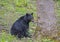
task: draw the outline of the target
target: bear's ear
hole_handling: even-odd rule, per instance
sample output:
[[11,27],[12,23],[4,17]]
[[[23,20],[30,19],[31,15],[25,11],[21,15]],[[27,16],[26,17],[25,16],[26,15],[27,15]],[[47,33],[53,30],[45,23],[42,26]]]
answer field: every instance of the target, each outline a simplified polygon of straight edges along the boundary
[[33,15],[33,13],[30,14]]
[[29,13],[26,13],[26,17],[28,14]]

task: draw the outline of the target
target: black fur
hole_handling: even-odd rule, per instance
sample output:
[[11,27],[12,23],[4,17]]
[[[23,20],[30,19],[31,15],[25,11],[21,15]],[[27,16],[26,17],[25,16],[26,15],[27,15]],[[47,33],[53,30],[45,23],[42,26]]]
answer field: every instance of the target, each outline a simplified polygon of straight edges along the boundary
[[29,24],[33,19],[33,13],[29,14],[30,13],[25,13],[27,14],[23,16],[18,19],[13,25],[11,29],[11,34],[17,36],[19,38],[26,37],[30,37],[28,30],[29,32]]

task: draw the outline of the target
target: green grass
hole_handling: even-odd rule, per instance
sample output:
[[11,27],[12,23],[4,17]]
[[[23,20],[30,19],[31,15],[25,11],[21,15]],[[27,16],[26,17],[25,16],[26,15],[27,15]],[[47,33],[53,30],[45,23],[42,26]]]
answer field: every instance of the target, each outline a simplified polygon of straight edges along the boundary
[[[37,17],[35,4],[31,4],[30,0],[24,0],[28,2],[25,2],[22,0],[23,1],[19,0],[21,1],[15,0],[0,0],[0,25],[6,26],[6,28],[10,30],[11,25],[20,17],[23,15],[25,15],[26,12],[33,12],[34,14],[34,19],[38,18]],[[33,38],[33,40],[30,38],[22,38],[21,40],[15,37],[10,35],[10,34],[5,32],[1,32],[0,35],[0,42],[26,42],[24,41],[29,42],[34,42],[32,41],[37,42],[54,42],[54,40],[48,39],[47,38],[39,40],[34,40]],[[58,20],[58,24],[60,24],[60,1],[56,2],[58,3],[58,7],[56,11],[57,13]],[[30,24],[30,31],[29,31],[32,35],[34,32],[35,31],[31,29],[32,28],[34,27],[35,29],[36,25],[37,24],[33,24],[32,21]],[[35,3],[35,0],[34,1]],[[59,28],[60,28],[60,27],[59,26]]]
[[39,41],[34,39],[28,38],[22,38],[21,40],[19,39],[18,38],[6,33],[6,32],[3,31],[0,35],[0,42],[54,42],[54,40],[48,39],[47,38],[39,40]]

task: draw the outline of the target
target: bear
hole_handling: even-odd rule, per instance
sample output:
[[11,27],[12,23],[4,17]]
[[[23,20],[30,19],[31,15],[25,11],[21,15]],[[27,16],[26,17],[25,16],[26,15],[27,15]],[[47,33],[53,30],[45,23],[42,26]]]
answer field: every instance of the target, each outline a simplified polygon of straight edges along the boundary
[[30,36],[28,30],[29,32],[29,24],[32,20],[32,23],[34,18],[33,17],[33,13],[26,13],[26,15],[22,16],[17,20],[16,19],[16,23],[15,21],[14,24],[12,26],[10,32],[11,30],[11,35],[17,36],[18,38],[29,37],[30,39],[31,35]]

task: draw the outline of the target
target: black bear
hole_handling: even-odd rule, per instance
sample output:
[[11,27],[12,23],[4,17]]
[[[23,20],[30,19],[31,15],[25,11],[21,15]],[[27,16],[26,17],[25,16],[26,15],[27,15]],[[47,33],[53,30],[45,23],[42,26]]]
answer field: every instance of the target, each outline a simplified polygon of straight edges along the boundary
[[19,38],[26,37],[30,37],[28,30],[29,32],[29,24],[33,19],[33,13],[25,13],[27,14],[23,16],[18,19],[13,25],[11,29],[11,35],[14,35],[18,37]]

